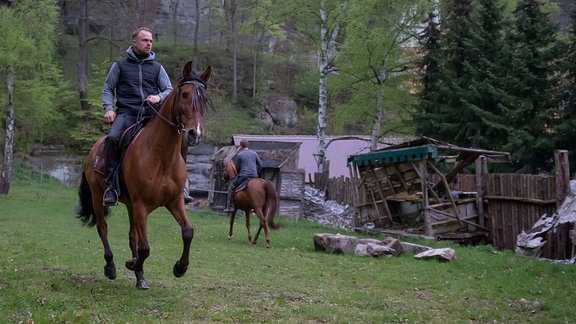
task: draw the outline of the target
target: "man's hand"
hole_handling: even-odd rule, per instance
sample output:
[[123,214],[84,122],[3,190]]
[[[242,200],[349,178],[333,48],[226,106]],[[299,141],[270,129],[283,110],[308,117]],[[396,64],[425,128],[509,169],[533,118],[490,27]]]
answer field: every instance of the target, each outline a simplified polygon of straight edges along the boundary
[[107,110],[104,115],[104,119],[106,123],[111,124],[112,124],[115,119],[116,114],[115,114],[114,110]]
[[160,102],[161,98],[159,95],[151,95],[146,98],[146,101],[151,104],[155,104]]

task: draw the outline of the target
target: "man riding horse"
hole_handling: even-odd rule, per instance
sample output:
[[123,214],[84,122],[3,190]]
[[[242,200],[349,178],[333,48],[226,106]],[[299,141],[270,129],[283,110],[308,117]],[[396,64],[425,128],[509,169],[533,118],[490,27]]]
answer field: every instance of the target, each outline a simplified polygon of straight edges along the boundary
[[[151,50],[153,41],[151,29],[146,28],[139,28],[131,36],[131,45],[128,49],[125,57],[113,63],[104,83],[102,94],[102,100],[105,111],[104,118],[106,123],[113,124],[106,140],[106,189],[103,199],[104,206],[112,206],[117,204],[120,193],[118,180],[116,176],[121,156],[120,138],[125,130],[136,123],[142,109],[149,108],[144,105],[160,105],[172,90],[170,80],[163,66],[155,60],[155,53]],[[184,187],[184,198],[186,204],[194,201],[189,195],[189,189]],[[113,102],[115,96],[117,110],[115,113]],[[186,151],[182,150],[182,157],[186,161]],[[188,180],[184,186],[188,188]]]
[[253,178],[258,178],[262,167],[262,163],[260,158],[257,153],[248,147],[248,142],[245,138],[240,141],[240,152],[236,155],[235,164],[238,175],[234,181],[232,181],[228,188],[227,197],[227,206],[224,212],[231,213],[234,209],[233,194],[236,188],[241,184]]

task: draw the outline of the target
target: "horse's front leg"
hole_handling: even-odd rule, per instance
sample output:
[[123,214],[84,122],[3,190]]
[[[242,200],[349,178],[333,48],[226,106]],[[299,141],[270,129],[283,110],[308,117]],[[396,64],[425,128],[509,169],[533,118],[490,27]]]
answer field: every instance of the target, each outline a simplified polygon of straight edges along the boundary
[[178,199],[176,205],[168,208],[170,212],[181,227],[183,244],[183,248],[181,256],[179,260],[175,264],[173,268],[173,272],[174,276],[178,277],[182,277],[186,272],[189,264],[189,260],[190,246],[194,236],[194,229],[187,216],[182,199]]
[[132,259],[125,262],[126,268],[134,272],[136,277],[136,287],[139,289],[149,289],[150,287],[144,277],[143,264],[149,255],[150,249],[147,239],[146,230],[146,217],[147,215],[145,211],[135,212],[131,206],[127,207],[130,221],[129,242],[132,253]]
[[231,240],[233,237],[233,227],[237,210],[232,210],[234,211],[230,212],[230,222],[229,231],[228,240]]

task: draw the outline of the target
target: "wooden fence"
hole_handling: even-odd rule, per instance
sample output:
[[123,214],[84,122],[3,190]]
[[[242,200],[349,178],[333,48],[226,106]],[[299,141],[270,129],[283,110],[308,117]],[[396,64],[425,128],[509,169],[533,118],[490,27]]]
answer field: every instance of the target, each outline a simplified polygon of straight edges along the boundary
[[[555,212],[559,203],[558,183],[558,177],[552,176],[517,174],[486,174],[482,198],[486,226],[490,229],[489,238],[494,248],[500,250],[507,249],[514,250],[516,246],[516,238],[523,231],[528,231],[544,214],[551,215]],[[568,235],[569,223],[559,227],[556,232],[547,234],[545,238],[548,242],[543,248],[543,257],[553,259],[567,259],[571,257],[571,243]],[[327,179],[325,183],[321,182],[314,182],[314,188],[325,190],[325,200],[333,200],[339,203],[353,205],[352,196],[352,191],[354,187],[349,178],[340,177]],[[472,174],[459,174],[456,182],[453,186],[453,190],[472,192],[477,192],[476,176]]]

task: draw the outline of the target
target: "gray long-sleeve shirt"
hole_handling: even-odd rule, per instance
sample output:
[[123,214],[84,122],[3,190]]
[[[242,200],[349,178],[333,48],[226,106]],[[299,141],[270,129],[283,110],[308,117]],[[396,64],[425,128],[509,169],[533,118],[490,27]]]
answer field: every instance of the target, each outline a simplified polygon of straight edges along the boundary
[[252,150],[246,149],[241,151],[237,154],[235,163],[238,173],[238,177],[254,178],[258,177],[258,175],[262,167],[262,163],[257,153]]

